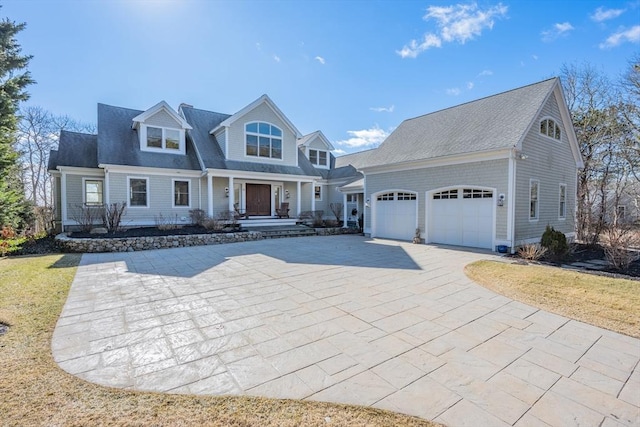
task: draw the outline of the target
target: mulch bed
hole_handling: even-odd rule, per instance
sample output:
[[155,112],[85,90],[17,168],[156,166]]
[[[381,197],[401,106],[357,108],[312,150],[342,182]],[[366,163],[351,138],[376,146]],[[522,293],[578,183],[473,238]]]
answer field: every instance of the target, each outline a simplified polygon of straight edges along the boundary
[[[589,261],[598,259],[602,260],[606,260],[605,252],[603,247],[599,245],[593,246],[577,243],[573,243],[570,256],[562,260],[558,260],[544,257],[537,263],[555,266],[559,266],[564,264]],[[635,280],[640,280],[640,258],[629,266],[629,268],[623,271],[608,266],[601,269],[584,269],[583,271],[595,274],[599,274],[617,278],[627,278]],[[509,256],[520,259],[517,253]]]
[[86,232],[73,232],[69,234],[69,237],[74,238],[116,238],[139,237],[171,236],[178,235],[209,234],[237,232],[246,231],[238,227],[225,229],[220,231],[216,231],[208,230],[201,226],[189,225],[174,229],[168,229],[162,230],[155,227],[148,227],[132,228],[108,234],[93,234]]

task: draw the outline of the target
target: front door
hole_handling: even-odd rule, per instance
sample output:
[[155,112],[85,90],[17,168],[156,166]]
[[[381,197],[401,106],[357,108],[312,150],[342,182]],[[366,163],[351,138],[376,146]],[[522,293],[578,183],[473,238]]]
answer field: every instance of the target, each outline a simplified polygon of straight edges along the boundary
[[246,211],[249,216],[271,216],[271,185],[267,184],[246,184]]

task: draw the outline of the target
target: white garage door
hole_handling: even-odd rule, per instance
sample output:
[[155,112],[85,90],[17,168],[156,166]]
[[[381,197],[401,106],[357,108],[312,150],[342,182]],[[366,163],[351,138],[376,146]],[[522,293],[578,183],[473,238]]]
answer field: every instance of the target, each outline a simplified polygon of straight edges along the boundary
[[416,194],[404,192],[389,192],[378,195],[376,199],[373,236],[377,237],[404,240],[410,240],[414,237],[416,226],[416,221],[417,201]]
[[463,188],[459,188],[436,193],[432,195],[430,214],[428,216],[430,223],[430,242],[437,243],[492,249],[493,227],[493,191]]

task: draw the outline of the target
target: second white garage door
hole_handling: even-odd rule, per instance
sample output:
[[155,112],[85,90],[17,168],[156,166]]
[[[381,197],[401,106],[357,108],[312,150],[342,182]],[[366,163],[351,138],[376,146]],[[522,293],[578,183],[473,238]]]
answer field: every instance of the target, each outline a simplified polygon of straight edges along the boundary
[[494,203],[492,190],[485,190],[465,188],[459,188],[431,194],[430,212],[428,216],[430,231],[429,242],[491,249],[493,242],[493,209]]
[[377,195],[375,203],[375,212],[373,236],[377,237],[404,240],[411,240],[414,236],[417,225],[417,199],[416,194],[405,192],[389,192]]

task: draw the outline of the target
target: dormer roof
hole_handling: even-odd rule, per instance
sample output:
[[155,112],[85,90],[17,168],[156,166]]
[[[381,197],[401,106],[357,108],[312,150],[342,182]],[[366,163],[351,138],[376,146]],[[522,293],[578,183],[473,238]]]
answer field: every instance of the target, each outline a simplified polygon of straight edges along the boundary
[[214,134],[218,130],[224,127],[228,127],[242,117],[259,106],[263,104],[270,108],[273,112],[288,128],[298,139],[302,136],[298,129],[293,124],[282,112],[270,98],[265,94],[260,97],[237,112],[222,122],[214,128],[210,130],[210,134]]
[[317,139],[321,141],[325,145],[327,150],[331,151],[335,150],[335,148],[319,129],[318,131],[313,132],[298,139],[297,144],[298,147],[303,147],[301,146],[307,147],[313,142]]
[[193,129],[182,116],[172,108],[163,100],[140,114],[133,118],[132,128],[137,129],[141,123],[143,123],[149,118],[163,110],[173,118],[180,125],[182,129]]

